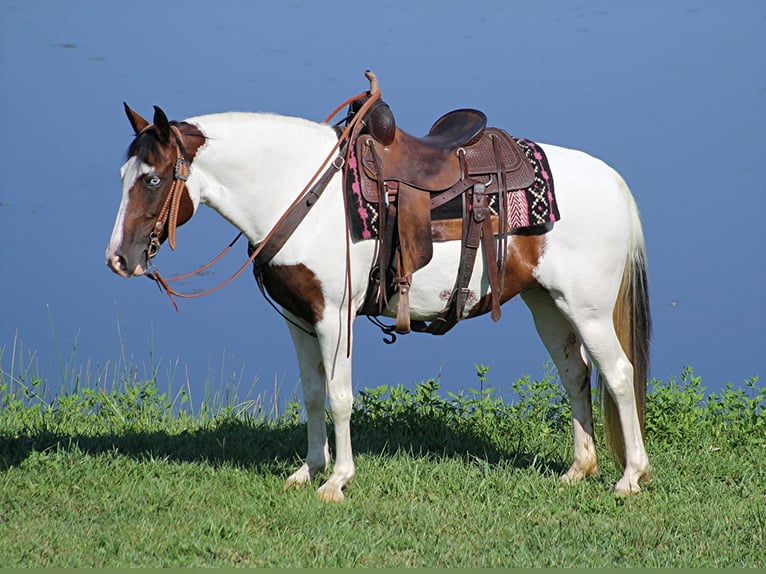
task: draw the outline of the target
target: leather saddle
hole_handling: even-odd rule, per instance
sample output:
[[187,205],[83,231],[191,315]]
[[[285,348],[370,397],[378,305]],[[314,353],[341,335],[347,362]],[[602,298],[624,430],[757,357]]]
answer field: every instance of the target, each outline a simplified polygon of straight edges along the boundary
[[[380,316],[392,294],[399,294],[395,329],[398,334],[412,330],[440,334],[447,332],[462,318],[468,295],[468,287],[478,247],[483,244],[487,259],[493,321],[500,318],[500,295],[506,259],[506,238],[509,231],[503,209],[507,192],[528,187],[534,181],[534,169],[517,143],[503,130],[486,126],[486,114],[476,109],[457,109],[440,117],[425,136],[415,137],[398,128],[389,106],[379,100],[364,117],[366,127],[353,143],[358,160],[362,193],[367,201],[378,204],[379,226],[377,272],[371,273],[371,286],[361,313]],[[430,323],[410,320],[409,293],[413,273],[428,264],[432,258],[435,233],[432,229],[431,211],[453,200],[462,201],[461,253],[456,282],[447,305],[438,318]],[[487,197],[497,193],[499,209],[496,217],[490,211]],[[499,248],[494,245],[497,231]]]

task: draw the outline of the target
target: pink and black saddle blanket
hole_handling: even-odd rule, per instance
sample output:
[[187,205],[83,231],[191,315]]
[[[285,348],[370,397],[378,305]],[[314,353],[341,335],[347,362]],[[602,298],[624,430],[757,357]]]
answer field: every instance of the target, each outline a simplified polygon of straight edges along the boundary
[[[507,204],[504,210],[499,209],[498,193],[488,194],[489,206],[493,216],[503,211],[506,216],[509,230],[514,231],[526,228],[540,227],[559,220],[560,216],[555,197],[553,177],[545,154],[541,147],[529,140],[512,137],[523,151],[534,172],[534,180],[527,188],[512,190],[507,193]],[[378,238],[379,203],[370,201],[363,195],[359,172],[360,166],[355,154],[355,146],[351,146],[347,167],[345,183],[352,240],[357,241]],[[432,211],[432,221],[461,219],[463,207],[461,195]]]

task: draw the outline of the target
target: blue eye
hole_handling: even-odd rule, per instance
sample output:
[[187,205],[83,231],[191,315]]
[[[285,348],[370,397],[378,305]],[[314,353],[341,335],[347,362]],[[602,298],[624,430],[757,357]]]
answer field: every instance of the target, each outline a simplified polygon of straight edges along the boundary
[[159,187],[162,182],[162,178],[157,175],[148,175],[145,179],[145,183],[147,187],[151,188],[155,188]]

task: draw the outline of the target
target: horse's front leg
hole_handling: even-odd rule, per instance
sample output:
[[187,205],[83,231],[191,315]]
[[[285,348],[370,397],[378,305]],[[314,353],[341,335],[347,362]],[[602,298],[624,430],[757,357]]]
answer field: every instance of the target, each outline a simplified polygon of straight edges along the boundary
[[[353,397],[351,371],[350,340],[344,335],[338,336],[346,329],[338,329],[337,323],[329,328],[318,329],[319,343],[323,358],[321,370],[326,379],[330,411],[334,428],[335,440],[335,461],[332,472],[327,480],[318,490],[319,497],[324,501],[340,502],[344,499],[343,488],[350,483],[355,474],[350,427],[350,421],[353,408]],[[346,324],[345,319],[342,324]]]
[[292,487],[298,488],[310,482],[315,474],[324,472],[330,464],[330,457],[327,438],[324,406],[326,395],[326,384],[322,359],[318,339],[288,322],[289,329],[291,334],[297,355],[299,365],[304,405],[307,413],[308,452],[305,461],[301,467],[288,478],[285,484],[285,489]]
[[298,356],[303,394],[308,420],[308,452],[305,463],[288,478],[285,487],[299,487],[311,481],[313,476],[326,470],[330,462],[324,407],[327,394],[334,427],[336,444],[335,461],[331,475],[318,490],[319,497],[325,501],[342,501],[344,497],[342,490],[353,479],[355,472],[350,432],[350,420],[353,407],[353,396],[351,380],[351,359],[347,356],[346,345],[350,343],[344,336],[339,341],[337,322],[332,327],[327,320],[316,325],[316,338],[291,325],[290,330]]

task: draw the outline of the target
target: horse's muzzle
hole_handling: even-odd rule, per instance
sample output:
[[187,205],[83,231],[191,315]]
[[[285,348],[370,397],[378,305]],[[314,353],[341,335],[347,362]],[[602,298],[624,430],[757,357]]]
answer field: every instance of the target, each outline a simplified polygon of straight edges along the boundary
[[146,271],[143,265],[137,263],[132,270],[130,270],[126,258],[119,254],[114,254],[107,257],[106,264],[113,272],[125,278],[144,275]]

